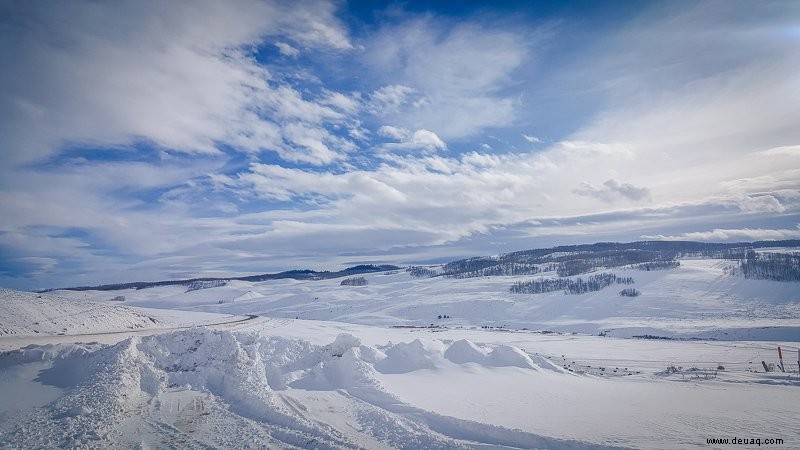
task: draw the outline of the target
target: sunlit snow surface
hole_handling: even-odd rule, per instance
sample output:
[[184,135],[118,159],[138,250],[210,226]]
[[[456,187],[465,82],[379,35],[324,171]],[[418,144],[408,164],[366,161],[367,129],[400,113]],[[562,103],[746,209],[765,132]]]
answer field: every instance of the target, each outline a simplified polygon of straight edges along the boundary
[[[587,295],[510,295],[507,290],[515,278],[445,279],[412,279],[405,273],[367,275],[368,287],[339,286],[339,280],[239,283],[186,293],[179,286],[120,292],[59,292],[54,295],[0,291],[0,366],[0,448],[88,447],[93,448],[554,448],[632,447],[637,448],[706,448],[706,437],[783,438],[785,447],[800,447],[796,425],[800,402],[797,356],[800,295],[797,284],[747,280],[723,275],[723,261],[684,260],[680,269],[659,272],[615,271],[635,278],[641,297],[621,298],[613,288]],[[729,340],[623,339],[614,334],[715,337]],[[765,373],[760,361],[777,364],[777,344],[782,346],[786,371]],[[117,295],[126,295],[126,302],[107,301]],[[430,325],[436,328],[391,328]]]

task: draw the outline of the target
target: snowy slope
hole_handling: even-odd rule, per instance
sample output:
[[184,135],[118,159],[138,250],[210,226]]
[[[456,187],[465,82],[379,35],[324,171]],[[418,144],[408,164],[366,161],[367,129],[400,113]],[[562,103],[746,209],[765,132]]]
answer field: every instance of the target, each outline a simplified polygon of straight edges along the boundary
[[[601,291],[577,295],[564,295],[561,291],[542,294],[509,294],[509,287],[517,280],[529,280],[531,276],[458,279],[437,278],[413,279],[407,273],[367,274],[368,286],[340,286],[340,280],[301,281],[293,280],[275,280],[259,283],[235,282],[226,286],[185,293],[181,287],[171,287],[112,292],[79,292],[61,291],[60,295],[101,299],[113,295],[125,295],[131,305],[238,314],[261,314],[275,317],[326,320],[373,325],[503,326],[516,329],[541,329],[622,336],[647,335],[733,339],[800,340],[800,283],[793,283],[746,279],[724,273],[729,261],[706,259],[683,259],[678,269],[646,272],[637,270],[604,270],[635,279],[634,287],[642,293],[639,297],[622,297],[618,294],[621,287],[611,286]],[[438,315],[448,315],[449,319],[438,319]]]
[[193,326],[232,323],[247,320],[247,316],[235,316],[223,314],[130,307],[115,301],[101,302],[66,298],[50,294],[40,294],[0,289],[0,350],[13,348],[26,343],[73,342],[75,336],[91,337],[97,340],[109,341],[103,334],[118,334],[117,340],[133,334],[149,334]]
[[166,325],[158,320],[134,309],[109,302],[96,302],[71,300],[47,294],[34,294],[0,289],[0,335],[69,334],[140,329]]

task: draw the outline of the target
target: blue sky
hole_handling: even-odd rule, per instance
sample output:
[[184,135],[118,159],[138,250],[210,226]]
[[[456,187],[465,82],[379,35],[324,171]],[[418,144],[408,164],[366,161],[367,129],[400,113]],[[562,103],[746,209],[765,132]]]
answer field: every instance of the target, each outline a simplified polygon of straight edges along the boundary
[[791,1],[547,2],[442,2],[124,1],[107,3],[0,1],[0,286],[28,289],[150,279],[256,273],[296,268],[331,269],[360,262],[417,263],[568,243],[652,239],[727,241],[800,238],[800,3]]

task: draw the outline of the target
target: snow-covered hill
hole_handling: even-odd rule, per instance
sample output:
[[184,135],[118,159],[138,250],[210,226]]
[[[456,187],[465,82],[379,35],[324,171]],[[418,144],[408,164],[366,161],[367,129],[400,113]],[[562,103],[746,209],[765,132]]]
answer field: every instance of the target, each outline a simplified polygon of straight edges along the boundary
[[600,291],[577,295],[564,295],[561,291],[542,294],[511,294],[508,289],[516,281],[555,276],[554,272],[531,276],[506,276],[459,279],[441,278],[413,278],[406,272],[364,274],[368,286],[340,286],[340,280],[275,280],[258,283],[235,281],[225,286],[187,292],[181,286],[119,291],[58,291],[59,295],[100,300],[115,295],[125,295],[128,305],[235,314],[261,314],[273,317],[325,320],[372,325],[395,326],[486,326],[628,336],[647,335],[725,339],[800,340],[800,283],[746,279],[726,273],[731,261],[708,259],[683,259],[677,269],[652,271],[610,269],[597,271],[635,279],[633,286],[642,294],[636,298],[619,296],[620,287],[611,286]]
[[94,301],[79,299],[72,299],[50,294],[40,294],[0,289],[0,350],[13,347],[17,343],[31,342],[70,341],[72,336],[95,336],[105,334],[119,334],[152,333],[184,327],[225,323],[234,323],[247,317],[223,314],[144,308],[125,306],[118,301]]
[[0,335],[29,335],[42,334],[47,335],[62,334],[72,334],[142,329],[168,325],[155,318],[129,307],[122,306],[115,302],[76,301],[52,295],[27,293],[0,289]]

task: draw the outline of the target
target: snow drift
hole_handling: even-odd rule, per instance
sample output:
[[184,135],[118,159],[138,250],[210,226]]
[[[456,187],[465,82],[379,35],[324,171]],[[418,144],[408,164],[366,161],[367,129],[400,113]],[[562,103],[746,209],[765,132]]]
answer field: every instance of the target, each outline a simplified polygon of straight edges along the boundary
[[[0,441],[14,448],[31,447],[104,447],[110,445],[140,445],[134,442],[122,442],[121,428],[151,426],[169,419],[174,411],[191,402],[197,412],[196,421],[214,421],[220,415],[234,415],[265,430],[276,445],[305,447],[309,441],[319,448],[359,447],[333,427],[308,418],[290,403],[282,393],[291,390],[347,392],[353,402],[358,402],[363,418],[384,423],[375,433],[379,434],[405,424],[407,433],[398,438],[400,442],[410,438],[429,448],[453,448],[461,445],[445,437],[468,429],[474,434],[483,427],[489,443],[520,442],[535,436],[494,426],[468,423],[407,406],[380,384],[378,373],[403,373],[425,369],[435,369],[456,361],[498,366],[515,366],[535,370],[540,369],[530,357],[516,347],[498,346],[488,353],[467,340],[448,345],[438,340],[417,340],[389,345],[382,349],[362,345],[358,337],[342,333],[329,345],[317,346],[303,340],[263,336],[255,332],[214,331],[202,327],[153,336],[129,338],[113,346],[65,344],[29,347],[0,354],[0,368],[36,361],[51,363],[38,375],[37,382],[64,389],[64,394],[45,408],[36,409],[0,430]],[[206,443],[221,446],[209,431]]]

